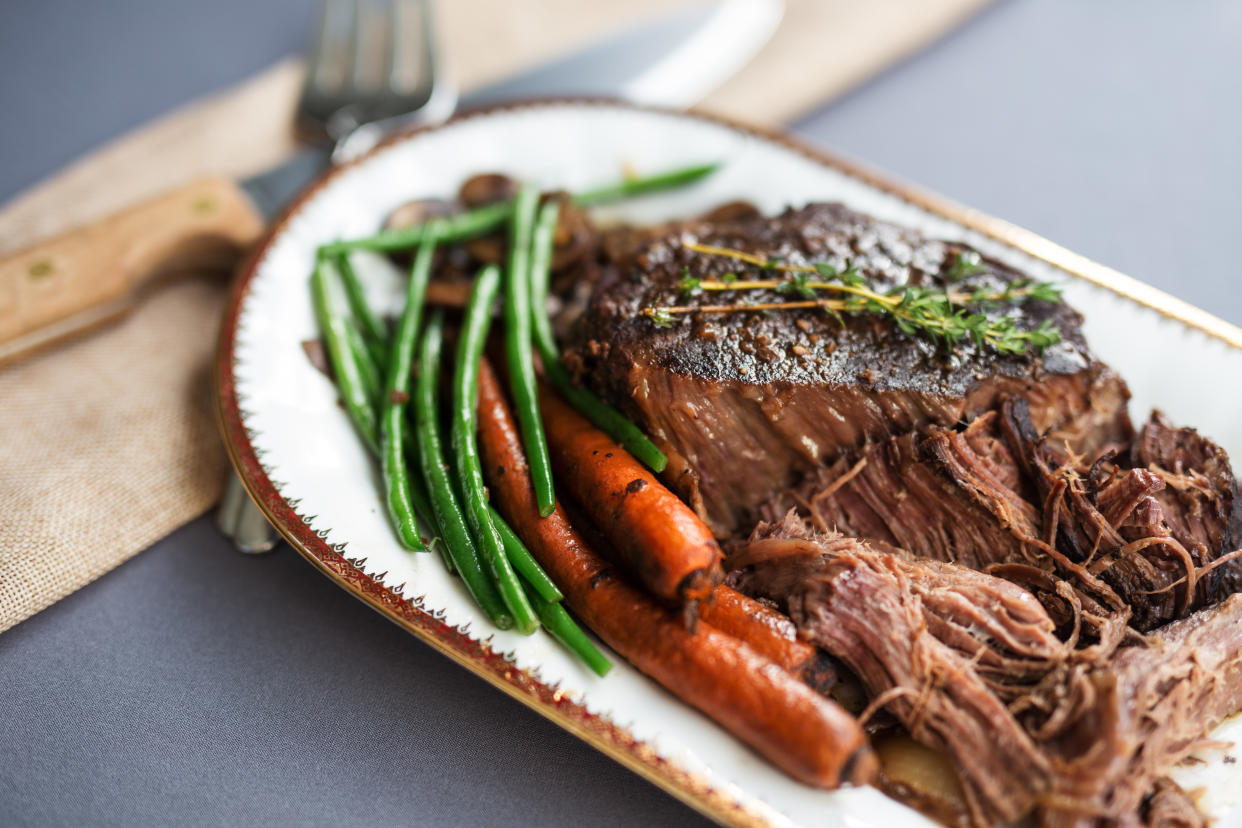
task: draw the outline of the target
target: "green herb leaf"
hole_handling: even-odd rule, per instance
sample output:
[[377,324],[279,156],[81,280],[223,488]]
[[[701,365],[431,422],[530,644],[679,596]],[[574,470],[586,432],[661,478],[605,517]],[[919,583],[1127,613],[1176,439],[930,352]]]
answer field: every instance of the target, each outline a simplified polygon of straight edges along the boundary
[[810,274],[803,272],[793,272],[788,275],[787,279],[776,288],[777,292],[787,295],[795,295],[807,299],[815,299],[816,291],[808,285]]
[[944,278],[950,283],[959,281],[965,277],[980,272],[984,270],[979,252],[971,250],[965,250],[957,253],[955,260],[946,273]]
[[813,266],[820,277],[825,281],[832,281],[838,278],[838,271],[833,265],[827,262],[816,262]]
[[1054,303],[1058,303],[1062,301],[1062,296],[1061,289],[1055,284],[1051,282],[1043,282],[1032,285],[1028,292],[1029,297],[1033,299]]
[[838,274],[839,279],[844,283],[851,286],[860,286],[864,284],[866,280],[852,260],[846,260],[846,269]]
[[657,328],[667,328],[671,326],[673,322],[673,314],[666,310],[661,308],[648,309],[647,314]]
[[697,292],[703,280],[689,275],[688,268],[683,271],[683,275],[678,284],[679,290],[683,298],[687,298]]

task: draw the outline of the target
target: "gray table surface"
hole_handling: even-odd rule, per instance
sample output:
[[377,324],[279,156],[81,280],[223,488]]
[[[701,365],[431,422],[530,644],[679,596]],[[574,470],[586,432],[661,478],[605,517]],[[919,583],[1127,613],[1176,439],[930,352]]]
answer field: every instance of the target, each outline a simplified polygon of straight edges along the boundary
[[[64,601],[0,636],[0,823],[8,825],[126,824],[692,824],[696,814],[439,656],[337,589],[288,549],[257,560],[238,557],[202,518]],[[1176,3],[1159,0],[1014,0],[1000,4],[943,41],[795,126],[802,135],[1030,229],[1242,324],[1234,249],[1242,224],[1242,8],[1231,0]],[[179,103],[242,78],[304,45],[313,6],[300,0],[82,3],[71,0],[6,0],[0,7],[0,200],[89,148]]]

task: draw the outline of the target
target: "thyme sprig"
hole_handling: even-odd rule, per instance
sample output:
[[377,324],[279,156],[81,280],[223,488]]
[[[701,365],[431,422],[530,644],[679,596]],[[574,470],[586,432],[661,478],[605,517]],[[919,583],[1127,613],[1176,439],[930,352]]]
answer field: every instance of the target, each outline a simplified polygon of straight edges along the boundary
[[[686,269],[678,286],[684,298],[702,291],[770,290],[795,298],[790,301],[687,306],[648,307],[641,311],[659,327],[668,327],[678,315],[694,313],[720,313],[820,308],[840,319],[839,314],[875,313],[888,316],[908,335],[923,334],[949,347],[966,340],[1004,354],[1019,354],[1033,348],[1039,352],[1061,340],[1060,330],[1048,319],[1032,330],[1021,329],[1010,317],[990,317],[981,310],[1015,304],[1027,299],[1060,302],[1060,291],[1050,283],[1015,281],[1001,290],[947,291],[910,285],[882,293],[872,289],[852,262],[842,271],[825,262],[799,266],[729,248],[687,243],[685,248],[705,255],[724,256],[764,270],[785,273],[782,279],[741,279],[732,274],[719,280],[695,278]],[[955,266],[959,277],[982,270],[977,259],[959,255]],[[844,295],[836,298],[821,298],[821,291]]]

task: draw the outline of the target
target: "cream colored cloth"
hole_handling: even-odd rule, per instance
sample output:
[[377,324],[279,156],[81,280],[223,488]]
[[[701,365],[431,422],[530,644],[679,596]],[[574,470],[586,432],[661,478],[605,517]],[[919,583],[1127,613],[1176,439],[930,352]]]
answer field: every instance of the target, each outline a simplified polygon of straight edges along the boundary
[[218,497],[227,462],[212,416],[210,362],[224,286],[221,280],[191,278],[155,293],[121,324],[103,333],[37,356],[0,372],[0,458],[0,524],[4,525],[0,564],[0,629],[6,628],[81,587],[210,507]]
[[[224,292],[223,282],[196,278],[161,287],[123,322],[0,371],[0,632],[83,586],[211,507],[221,492],[227,469],[211,406],[210,364]],[[0,208],[0,254],[207,174],[247,175],[277,164],[297,149],[290,127],[303,67],[291,58],[235,88],[188,105],[103,147]],[[749,66],[705,101],[701,108],[746,121],[777,124],[819,105],[924,44],[986,4],[987,0],[789,0],[778,32]],[[438,5],[440,36],[461,87],[468,90],[576,48],[675,5],[661,0],[630,0],[626,4],[583,3],[578,0],[454,0]]]

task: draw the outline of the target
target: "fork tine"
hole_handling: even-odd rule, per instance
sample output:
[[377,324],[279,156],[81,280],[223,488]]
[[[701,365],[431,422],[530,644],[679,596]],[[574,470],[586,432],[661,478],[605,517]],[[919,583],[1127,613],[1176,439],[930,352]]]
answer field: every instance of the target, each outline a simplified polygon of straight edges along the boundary
[[396,33],[402,24],[401,5],[400,0],[382,0],[377,14],[381,24],[377,28],[377,41],[379,45],[377,50],[380,54],[379,67],[377,79],[381,92],[386,92],[392,88],[392,79],[400,58],[397,48],[397,38]]
[[385,84],[390,91],[399,95],[412,93],[418,89],[425,76],[415,56],[424,57],[429,50],[424,48],[423,37],[424,16],[428,4],[420,0],[392,0],[392,11],[388,37],[389,59],[385,74]]
[[343,68],[342,73],[342,94],[349,94],[351,90],[356,88],[356,77],[358,77],[358,59],[365,51],[361,42],[363,35],[363,3],[359,0],[328,0],[338,7],[340,34],[340,64]]
[[400,27],[399,11],[401,4],[400,0],[359,0],[362,10],[359,17],[354,83],[355,88],[368,92],[376,92],[382,96],[393,91],[391,80],[398,55],[395,33]]
[[397,126],[400,118],[411,124],[416,117],[437,120],[447,116],[455,105],[456,93],[438,70],[432,3],[428,0],[324,0],[320,25],[312,45],[310,63],[298,108],[298,121],[317,136],[334,141],[333,160],[353,157],[376,143],[378,135]]
[[329,19],[329,2],[325,1],[320,7],[315,30],[306,56],[307,70],[305,85],[309,87],[323,84],[323,74],[325,70],[328,43],[331,33]]
[[349,61],[352,55],[351,43],[352,39],[353,0],[324,0],[319,18],[319,24],[308,60],[307,84],[320,94],[338,94],[344,86],[350,73]]
[[420,59],[417,63],[417,87],[426,89],[429,96],[435,77],[438,55],[438,47],[432,35],[434,30],[433,21],[433,12],[431,0],[415,0],[418,4],[417,26],[413,36],[413,42],[417,44]]

